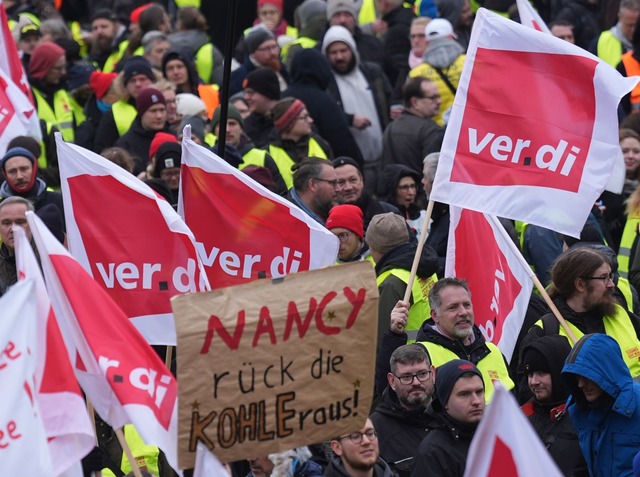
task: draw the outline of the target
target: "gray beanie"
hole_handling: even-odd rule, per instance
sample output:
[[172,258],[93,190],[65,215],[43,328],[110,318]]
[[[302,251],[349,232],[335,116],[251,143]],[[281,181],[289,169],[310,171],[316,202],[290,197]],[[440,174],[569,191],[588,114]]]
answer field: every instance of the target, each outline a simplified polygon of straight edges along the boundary
[[301,27],[303,28],[315,17],[320,15],[325,16],[327,8],[327,3],[323,0],[305,0],[296,10],[295,14],[299,22]]
[[244,41],[249,54],[253,54],[260,46],[261,44],[270,39],[275,39],[274,34],[262,25],[258,25],[249,31],[245,37]]
[[336,14],[342,12],[346,12],[352,15],[357,22],[360,9],[362,5],[362,0],[327,0],[327,20],[329,20]]
[[181,122],[179,127],[179,131],[182,131],[186,125],[191,125],[191,131],[192,135],[197,136],[200,140],[204,141],[205,133],[205,123],[204,119],[200,116],[189,116],[183,118]]
[[365,241],[370,248],[384,255],[392,249],[409,241],[409,232],[407,224],[404,218],[399,215],[392,212],[380,214],[374,215],[368,226],[365,237]]

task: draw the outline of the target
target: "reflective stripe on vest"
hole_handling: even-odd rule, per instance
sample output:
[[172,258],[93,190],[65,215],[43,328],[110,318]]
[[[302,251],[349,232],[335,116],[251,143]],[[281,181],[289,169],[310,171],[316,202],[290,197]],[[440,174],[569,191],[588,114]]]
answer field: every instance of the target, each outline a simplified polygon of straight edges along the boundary
[[[634,51],[630,51],[622,55],[621,60],[624,65],[626,73],[629,78],[636,76],[640,76],[640,63],[632,56]],[[640,111],[640,86],[636,85],[632,91],[630,98],[632,111]]]
[[242,157],[244,162],[239,166],[240,171],[241,170],[250,165],[261,167],[265,167],[265,159],[267,152],[256,148],[252,148],[245,153]]
[[[293,175],[291,168],[295,163],[283,148],[273,145],[269,145],[269,153],[273,158],[288,189],[293,187]],[[309,139],[307,157],[317,157],[323,159],[328,159],[326,154],[315,139],[312,137]]]
[[[509,376],[502,354],[498,348],[493,343],[485,342],[491,352],[481,360],[475,364],[482,374],[485,387],[485,399],[486,403],[490,402],[494,389],[494,383],[497,379],[508,391],[512,389],[516,386]],[[453,351],[431,342],[418,342],[426,347],[431,358],[431,362],[436,368],[436,373],[439,366],[455,359],[465,359],[465,356],[461,357],[454,353]]]
[[[616,340],[620,347],[622,352],[622,356],[633,378],[640,376],[640,343],[636,335],[635,329],[628,314],[621,305],[615,304],[616,312],[614,316],[605,316],[603,320],[606,334]],[[584,335],[578,328],[568,321],[567,324],[578,341]],[[560,327],[558,333],[563,336],[567,336],[563,328]],[[540,320],[534,324],[543,329],[543,322]]]
[[[430,318],[430,307],[428,299],[429,291],[438,279],[435,274],[427,278],[421,278],[416,275],[412,288],[412,299],[413,303],[409,310],[409,316],[405,330],[408,336],[407,344],[415,342],[418,333],[424,321]],[[375,279],[379,288],[388,276],[392,275],[403,281],[405,285],[409,282],[410,271],[399,268],[395,268],[384,271]]]
[[122,136],[129,130],[137,115],[137,111],[136,108],[127,102],[120,100],[112,104],[112,111],[115,123],[119,136]]
[[33,93],[36,100],[36,105],[39,119],[44,120],[47,124],[47,129],[50,129],[49,125],[56,126],[62,134],[63,138],[66,142],[73,142],[75,137],[74,124],[74,115],[71,103],[70,97],[66,91],[61,89],[55,92],[53,98],[54,110],[38,90],[33,87]]
[[198,49],[195,55],[194,64],[198,75],[204,84],[210,84],[212,81],[212,74],[214,65],[213,58],[213,47],[212,43],[206,43]]
[[597,56],[601,59],[615,68],[618,64],[620,62],[623,50],[621,42],[610,31],[606,31],[600,34],[597,44]]
[[638,233],[638,226],[640,223],[640,210],[637,210],[627,217],[620,244],[617,258],[619,266],[618,271],[621,277],[628,278],[628,273],[631,265],[629,262],[631,248]]
[[[124,436],[126,441],[129,446],[139,468],[145,469],[153,475],[160,475],[158,465],[159,451],[158,447],[146,444],[133,425],[128,424],[124,426]],[[120,468],[126,475],[133,470],[125,453],[123,451]],[[105,467],[102,471],[103,477],[115,477],[115,473]]]

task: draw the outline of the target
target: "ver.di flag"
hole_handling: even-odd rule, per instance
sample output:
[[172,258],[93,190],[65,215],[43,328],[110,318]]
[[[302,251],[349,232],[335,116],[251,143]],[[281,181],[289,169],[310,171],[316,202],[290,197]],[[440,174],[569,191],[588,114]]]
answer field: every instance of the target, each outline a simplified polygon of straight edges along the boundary
[[80,385],[102,419],[116,430],[128,423],[132,423],[146,444],[157,446],[163,450],[170,465],[177,471],[177,382],[155,352],[107,293],[84,269],[55,238],[40,219],[32,212],[27,212],[27,220],[40,254],[49,297],[58,321],[64,323],[60,330],[70,333],[64,340],[73,343],[76,353],[74,368]]
[[496,383],[492,400],[474,434],[468,454],[464,477],[561,477],[561,473],[531,425],[518,406],[515,399],[500,383]]
[[198,249],[213,289],[244,283],[263,277],[280,277],[288,274],[320,268],[334,264],[337,256],[339,245],[337,237],[315,221],[293,204],[263,187],[237,169],[232,167],[212,152],[185,138],[182,143],[181,183],[178,210],[197,239]]
[[575,45],[508,20],[481,8],[476,18],[467,57],[444,140],[431,198],[437,201],[531,223],[566,234],[578,236],[592,207],[610,178],[619,149],[617,107],[621,98],[636,85],[640,78],[624,78],[610,66]]
[[52,464],[45,429],[39,404],[36,398],[36,384],[34,378],[36,372],[37,335],[35,284],[31,278],[14,284],[0,299],[0,308],[2,315],[0,322],[0,387],[2,391],[2,405],[0,405],[0,468],[2,476],[42,476],[51,475]]
[[531,269],[519,259],[514,246],[503,232],[502,224],[494,217],[478,212],[453,206],[450,209],[450,225],[445,268],[445,276],[465,279],[468,283],[473,299],[476,321],[486,340],[495,343],[509,362],[511,360],[517,338],[522,326],[532,291]]
[[82,477],[82,469],[76,465],[94,448],[96,437],[87,410],[86,404],[69,360],[69,356],[52,309],[38,263],[30,243],[23,228],[13,225],[17,269],[19,280],[34,279],[37,314],[38,344],[36,381],[37,385],[36,397],[40,407],[53,463],[52,470],[55,476],[65,473],[65,477],[77,476]]
[[180,217],[165,200],[160,197],[148,186],[128,172],[102,157],[81,147],[63,141],[60,135],[56,134],[62,190],[69,247],[72,254],[104,289],[126,314],[150,344],[175,345],[176,339],[170,298],[178,294],[209,290],[207,278],[198,256],[193,235]]

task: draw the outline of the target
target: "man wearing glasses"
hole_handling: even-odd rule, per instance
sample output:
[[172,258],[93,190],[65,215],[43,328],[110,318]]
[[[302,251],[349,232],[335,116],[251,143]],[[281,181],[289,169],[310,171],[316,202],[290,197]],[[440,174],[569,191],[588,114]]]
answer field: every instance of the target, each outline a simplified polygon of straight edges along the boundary
[[[615,286],[611,267],[606,256],[597,249],[586,247],[575,247],[568,250],[557,259],[551,269],[552,283],[548,292],[576,338],[580,339],[583,335],[593,333],[607,334],[617,341],[622,351],[622,355],[634,379],[640,376],[640,325],[638,317],[618,304],[614,295]],[[553,314],[547,313],[531,328],[522,343],[521,350],[540,336],[552,334],[560,334],[566,336],[566,332],[560,326]]]
[[425,348],[416,344],[400,346],[393,353],[390,360],[390,371],[387,376],[388,384],[382,395],[382,400],[370,417],[379,433],[380,456],[402,477],[408,477],[419,445],[427,433],[427,427],[431,421],[431,416],[426,409],[431,402],[434,389],[435,369]]
[[332,454],[329,465],[325,470],[324,477],[391,477],[392,473],[385,461],[380,458],[377,434],[371,420],[368,418],[363,428],[357,431],[336,438],[331,441]]

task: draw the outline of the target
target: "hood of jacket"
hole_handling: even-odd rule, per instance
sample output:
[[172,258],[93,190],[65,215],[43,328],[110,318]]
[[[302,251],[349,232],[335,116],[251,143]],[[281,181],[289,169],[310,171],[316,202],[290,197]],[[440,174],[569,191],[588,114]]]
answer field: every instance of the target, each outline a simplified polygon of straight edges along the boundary
[[314,48],[309,48],[297,52],[292,61],[290,73],[291,83],[295,84],[299,83],[304,84],[312,84],[323,90],[326,90],[332,78],[331,68],[329,63],[325,56],[319,51]]
[[[329,463],[324,475],[329,476],[352,477],[351,476],[344,467],[340,458],[332,453]],[[374,477],[391,477],[392,475],[390,468],[380,457],[374,465]]]
[[193,92],[197,91],[200,81],[194,65],[191,52],[183,49],[177,49],[171,48],[164,56],[162,60],[162,72],[164,77],[166,78],[166,66],[169,61],[177,59],[184,63],[188,71],[189,83]]
[[348,29],[340,25],[334,25],[327,30],[322,43],[322,54],[327,56],[327,49],[332,43],[339,42],[345,43],[350,49],[354,55],[356,60],[356,66],[360,63],[360,58],[356,43],[353,37]]
[[632,415],[638,404],[636,398],[633,381],[618,344],[612,337],[604,334],[589,334],[584,336],[575,344],[566,361],[562,372],[562,376],[574,399],[580,406],[584,407],[589,405],[582,391],[578,388],[576,374],[585,377],[596,383],[613,401],[612,410],[624,416]]
[[396,190],[401,179],[408,176],[413,178],[416,182],[417,187],[421,184],[422,175],[414,170],[404,165],[398,164],[389,164],[383,167],[378,180],[378,196],[384,200],[395,204],[395,198]]
[[[474,324],[473,328],[474,338],[473,342],[469,346],[464,346],[460,341],[452,339],[440,333],[432,317],[424,321],[416,337],[416,342],[426,341],[434,343],[452,351],[460,356],[462,351],[468,355],[461,359],[467,359],[475,364],[482,358],[490,353],[489,349],[486,345],[486,341],[478,326]],[[473,358],[470,354],[474,354]]]
[[423,60],[427,63],[436,68],[447,68],[454,63],[457,58],[464,53],[464,48],[455,40],[448,38],[442,38],[444,39],[431,40],[428,45],[423,55]]
[[0,197],[4,199],[5,198],[13,196],[18,196],[26,198],[32,201],[37,200],[46,190],[46,184],[41,178],[37,177],[32,188],[24,193],[19,193],[12,189],[8,181],[5,180],[0,186]]
[[173,33],[168,36],[172,49],[181,50],[187,50],[193,52],[194,54],[205,44],[209,42],[209,38],[205,32],[200,30],[186,30]]
[[[529,350],[535,350],[546,361],[552,381],[552,394],[548,401],[543,404],[556,404],[565,402],[568,397],[569,392],[561,375],[565,360],[571,349],[569,342],[564,336],[557,334],[553,335],[547,335],[540,338],[523,348],[520,355],[524,357]],[[526,368],[523,372],[527,373]]]
[[[416,242],[409,242],[395,247],[384,255],[376,265],[375,270],[377,276],[389,269],[396,268],[401,268],[410,271],[412,267],[413,261],[418,245]],[[430,246],[424,245],[418,266],[417,275],[422,278],[427,278],[436,273],[438,264],[437,254]]]

